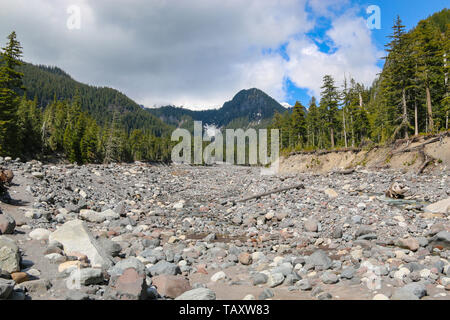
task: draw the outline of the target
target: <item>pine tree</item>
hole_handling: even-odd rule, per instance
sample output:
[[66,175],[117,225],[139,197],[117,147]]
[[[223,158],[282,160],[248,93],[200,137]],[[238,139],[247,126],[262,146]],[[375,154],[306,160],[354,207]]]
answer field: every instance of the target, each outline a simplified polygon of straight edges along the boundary
[[319,128],[320,124],[319,122],[320,118],[319,111],[317,106],[315,97],[312,97],[309,103],[309,105],[308,112],[306,117],[308,132],[308,144],[314,148],[317,146],[316,140],[318,139]]
[[323,113],[324,127],[328,129],[330,133],[330,138],[331,148],[335,148],[335,132],[338,122],[337,117],[338,109],[339,95],[336,86],[335,88],[334,80],[331,75],[325,75],[323,79],[323,84],[322,88],[320,105]]
[[443,57],[444,53],[440,38],[439,29],[431,23],[431,21],[424,20],[420,22],[415,30],[414,35],[416,40],[414,48],[415,54],[415,58],[418,63],[417,72],[418,77],[423,84],[425,91],[428,120],[428,125],[429,131],[433,132],[435,128],[434,123],[432,100],[432,87],[438,82],[443,81]]
[[293,109],[291,117],[291,130],[293,137],[295,145],[303,146],[306,140],[306,114],[305,107],[301,103],[297,101]]
[[8,37],[8,43],[0,53],[0,154],[5,155],[16,155],[19,153],[18,142],[18,137],[17,112],[20,101],[16,92],[23,88],[22,78],[23,74],[15,69],[23,63],[19,60],[22,54],[22,48],[16,38],[16,33],[13,31]]
[[408,131],[410,127],[410,123],[408,114],[407,95],[407,90],[410,85],[410,80],[413,74],[410,45],[405,31],[405,27],[402,23],[402,21],[398,15],[393,27],[393,34],[388,37],[392,39],[386,46],[389,54],[386,58],[386,64],[384,72],[384,76],[386,93],[388,98],[388,102],[394,110],[399,106],[401,111],[395,111],[398,116],[394,121],[401,120],[393,134],[393,139],[402,129],[406,139],[408,136]]

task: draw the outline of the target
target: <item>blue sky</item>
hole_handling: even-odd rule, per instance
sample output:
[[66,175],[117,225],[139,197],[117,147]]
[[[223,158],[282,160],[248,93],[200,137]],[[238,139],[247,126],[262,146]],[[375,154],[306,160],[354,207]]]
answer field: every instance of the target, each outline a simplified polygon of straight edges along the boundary
[[[358,0],[351,0],[347,5],[340,8],[338,14],[340,14],[351,8],[360,7],[358,15],[366,19],[370,16],[366,12],[366,8],[371,5],[376,5],[380,7],[381,15],[381,29],[375,29],[371,30],[371,36],[375,45],[379,50],[384,51],[384,45],[390,40],[387,38],[391,33],[391,28],[397,15],[399,15],[408,30],[416,26],[419,21],[426,18],[434,13],[446,8],[449,2],[445,0],[372,0],[368,1]],[[285,78],[286,97],[286,101],[291,105],[298,101],[307,106],[311,97],[307,89],[298,88],[289,78]],[[307,34],[309,37],[323,40],[327,31],[331,28],[332,18],[325,17],[316,15],[314,18],[315,26],[313,30]],[[325,42],[315,42],[321,52],[329,54],[334,50]],[[381,69],[385,60],[379,59],[377,64]],[[280,47],[280,51],[284,57],[284,47]],[[307,10],[310,14],[314,16],[314,14],[311,10]]]

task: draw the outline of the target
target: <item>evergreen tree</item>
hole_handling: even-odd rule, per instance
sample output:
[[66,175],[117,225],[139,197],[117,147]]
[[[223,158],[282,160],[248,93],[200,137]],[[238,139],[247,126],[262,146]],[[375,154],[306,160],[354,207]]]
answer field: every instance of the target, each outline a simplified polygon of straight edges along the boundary
[[322,88],[320,105],[323,113],[323,122],[324,127],[328,129],[330,133],[330,138],[331,148],[335,148],[335,132],[338,122],[337,117],[338,109],[339,95],[336,86],[335,88],[334,80],[331,75],[325,75],[323,79],[323,84]]
[[307,133],[306,124],[306,112],[305,108],[301,103],[297,101],[293,109],[291,119],[291,125],[292,129],[291,130],[293,137],[295,145],[303,146],[306,141],[306,131]]
[[413,34],[416,41],[414,46],[415,56],[417,63],[417,73],[418,77],[422,83],[425,91],[428,120],[428,127],[429,131],[433,132],[435,128],[434,124],[433,109],[433,103],[432,90],[436,83],[443,83],[444,73],[443,61],[444,51],[440,36],[439,29],[428,20],[424,20],[419,23]]
[[20,101],[16,92],[23,88],[22,80],[23,74],[15,69],[22,64],[20,60],[22,53],[22,48],[16,38],[16,33],[13,31],[8,37],[8,43],[0,53],[0,154],[5,155],[16,155],[19,153],[18,142],[18,137],[17,112]]

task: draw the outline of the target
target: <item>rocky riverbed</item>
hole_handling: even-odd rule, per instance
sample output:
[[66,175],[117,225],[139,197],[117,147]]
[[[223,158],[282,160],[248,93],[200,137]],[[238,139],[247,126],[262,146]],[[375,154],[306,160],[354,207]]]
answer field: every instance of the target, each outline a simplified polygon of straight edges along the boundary
[[[449,247],[450,243],[450,191],[448,173],[439,172],[420,175],[390,171],[371,172],[360,169],[348,174],[288,174],[273,176],[262,176],[259,169],[224,165],[208,167],[170,166],[154,166],[142,163],[80,166],[43,164],[37,161],[24,163],[3,158],[1,165],[14,171],[13,182],[0,206],[0,299],[235,299],[449,299],[450,281]],[[394,180],[407,187],[406,200],[387,199],[384,193]],[[304,186],[245,201],[238,201],[251,196],[300,184]]]

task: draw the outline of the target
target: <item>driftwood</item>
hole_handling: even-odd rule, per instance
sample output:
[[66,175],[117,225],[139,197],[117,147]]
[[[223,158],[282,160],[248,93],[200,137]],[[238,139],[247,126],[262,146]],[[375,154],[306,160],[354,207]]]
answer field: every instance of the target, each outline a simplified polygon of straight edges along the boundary
[[333,171],[332,174],[337,174],[346,175],[351,174],[355,172],[355,169],[353,168],[344,170],[337,171]]
[[426,156],[424,163],[422,164],[417,173],[417,174],[421,174],[428,165],[429,163],[430,165],[431,160]]
[[324,155],[332,153],[336,153],[353,152],[359,152],[362,150],[359,148],[341,148],[343,149],[331,150],[320,150],[306,151],[302,151],[292,152],[288,155],[290,156],[297,155]]
[[402,184],[397,182],[393,182],[388,189],[385,194],[386,196],[387,197],[395,199],[401,199],[405,198],[405,193],[409,191],[409,188],[406,186]]
[[241,202],[245,202],[254,199],[258,199],[264,196],[270,195],[272,194],[281,192],[293,189],[304,189],[304,185],[302,184],[297,184],[299,185],[295,185],[281,188],[270,191],[263,193],[255,195],[245,198],[234,201],[232,202],[236,203]]

